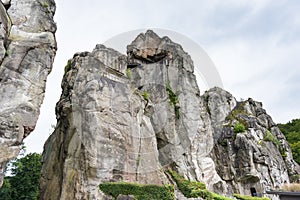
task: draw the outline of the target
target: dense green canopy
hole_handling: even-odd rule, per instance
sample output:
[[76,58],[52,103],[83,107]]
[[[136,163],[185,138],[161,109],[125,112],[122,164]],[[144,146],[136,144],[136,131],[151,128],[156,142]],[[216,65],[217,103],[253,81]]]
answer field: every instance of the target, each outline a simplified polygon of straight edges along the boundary
[[0,200],[37,200],[39,193],[39,182],[41,171],[42,164],[41,161],[41,154],[33,153],[24,156],[26,157],[19,158],[15,160],[10,163],[11,167],[10,166],[11,175],[4,178],[4,182],[2,187],[0,190]]
[[300,119],[293,119],[293,120],[285,124],[278,124],[279,127],[281,131],[285,136],[291,147],[293,155],[294,160],[298,163],[300,164]]

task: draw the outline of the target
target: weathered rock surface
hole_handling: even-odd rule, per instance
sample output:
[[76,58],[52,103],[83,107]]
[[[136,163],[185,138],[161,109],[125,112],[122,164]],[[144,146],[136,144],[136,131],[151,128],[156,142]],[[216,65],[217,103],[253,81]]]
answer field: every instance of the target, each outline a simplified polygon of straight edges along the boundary
[[56,25],[53,20],[53,16],[55,11],[55,4],[53,0],[3,0],[0,3],[0,94],[0,187],[2,184],[3,178],[3,174],[7,162],[17,156],[20,150],[23,139],[27,136],[34,130],[39,114],[39,110],[44,97],[46,79],[51,70],[56,50],[56,43],[54,35],[56,29]]
[[[214,149],[211,154],[216,164],[216,168],[218,173],[227,184],[229,188],[229,193],[235,193],[250,194],[251,189],[261,194],[267,189],[281,188],[282,184],[289,183],[289,177],[299,173],[299,167],[293,159],[289,145],[284,136],[271,118],[262,107],[262,103],[254,101],[250,97],[248,100],[239,102],[230,94],[218,88],[213,88],[204,94],[207,109],[210,114],[214,129],[214,136],[215,144]],[[243,124],[246,130],[238,132],[233,130],[237,123]]]
[[[233,192],[249,194],[253,178],[262,190],[289,181],[288,173],[295,173],[295,164],[292,159],[290,150],[283,136],[259,103],[249,100],[249,104],[237,102],[231,94],[219,88],[212,89],[201,96],[196,81],[193,63],[190,57],[182,48],[167,37],[161,38],[151,31],[141,34],[127,47],[127,56],[100,44],[91,52],[76,53],[68,62],[62,82],[62,95],[56,107],[57,123],[55,131],[49,138],[44,147],[40,199],[104,199],[105,195],[99,191],[99,183],[107,181],[123,181],[158,184],[174,183],[165,173],[165,169],[173,169],[188,179],[205,182],[210,190],[220,193],[229,194]],[[241,118],[248,124],[254,117],[257,127],[248,129],[243,133],[233,134],[231,130],[239,118],[235,114],[231,121],[226,120],[241,103],[249,113]],[[250,138],[262,137],[266,129],[270,129],[271,133],[285,146],[286,158],[282,158],[276,146],[269,142],[263,142],[265,146],[259,147],[259,142]],[[233,137],[232,141],[228,141],[228,150],[223,147],[224,130],[228,130]],[[267,156],[275,152],[277,156],[267,160]],[[236,175],[236,179],[232,178],[231,167]],[[267,168],[270,177],[263,177]],[[265,164],[259,164],[259,158]],[[273,166],[274,161],[277,165]]]

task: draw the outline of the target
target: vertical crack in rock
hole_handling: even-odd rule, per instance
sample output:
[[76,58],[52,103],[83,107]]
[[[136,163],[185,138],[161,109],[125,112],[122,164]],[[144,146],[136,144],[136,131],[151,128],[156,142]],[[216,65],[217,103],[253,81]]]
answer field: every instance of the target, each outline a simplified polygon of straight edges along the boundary
[[55,12],[55,4],[53,0],[10,0],[12,1],[3,0],[0,4],[0,106],[0,187],[2,184],[6,163],[17,156],[20,150],[23,139],[29,135],[34,130],[39,114],[39,110],[44,97],[45,87],[47,77],[51,70],[56,51],[56,43],[54,35],[56,29],[56,25],[53,20],[53,16]]

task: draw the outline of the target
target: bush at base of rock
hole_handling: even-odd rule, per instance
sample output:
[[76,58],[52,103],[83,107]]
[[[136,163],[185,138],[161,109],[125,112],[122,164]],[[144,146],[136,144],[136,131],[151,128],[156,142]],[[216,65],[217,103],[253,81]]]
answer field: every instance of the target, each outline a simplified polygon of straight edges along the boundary
[[107,182],[105,183],[101,183],[99,186],[101,191],[108,195],[112,196],[116,199],[120,194],[125,195],[133,195],[135,199],[140,200],[151,200],[155,199],[166,200],[174,200],[175,196],[174,195],[174,186],[172,185],[146,185],[134,183],[122,182]]
[[231,198],[216,194],[207,190],[206,191],[206,186],[204,183],[195,181],[191,181],[187,180],[183,177],[178,174],[174,171],[170,170],[168,170],[168,172],[172,177],[175,181],[179,190],[182,192],[185,197],[191,198],[195,198],[200,197],[206,200],[231,200]]

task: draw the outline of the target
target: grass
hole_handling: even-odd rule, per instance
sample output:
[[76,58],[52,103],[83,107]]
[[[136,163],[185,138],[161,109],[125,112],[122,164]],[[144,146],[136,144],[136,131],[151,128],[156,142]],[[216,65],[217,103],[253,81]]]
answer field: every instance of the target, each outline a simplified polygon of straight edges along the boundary
[[235,194],[234,193],[234,197],[239,200],[270,200],[270,198],[264,197],[254,197],[245,195]]
[[300,192],[300,183],[292,183],[290,184],[285,184],[282,188],[283,191],[288,192]]
[[120,194],[127,195],[134,195],[135,200],[151,200],[155,199],[164,200],[173,200],[175,199],[174,190],[174,186],[172,185],[158,185],[142,184],[123,182],[108,182],[104,183],[101,183],[99,186],[100,190],[106,194],[112,196],[116,199]]

